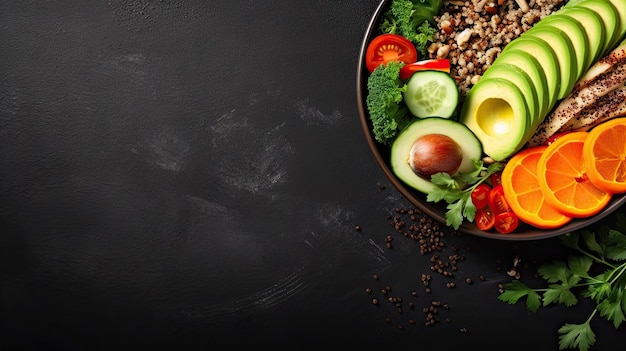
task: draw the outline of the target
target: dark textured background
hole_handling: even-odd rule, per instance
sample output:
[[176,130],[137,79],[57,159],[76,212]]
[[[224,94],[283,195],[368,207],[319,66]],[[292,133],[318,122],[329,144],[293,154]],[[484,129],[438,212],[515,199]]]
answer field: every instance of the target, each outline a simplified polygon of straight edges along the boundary
[[[338,345],[378,348],[387,345],[449,348],[456,347],[557,350],[557,328],[565,322],[583,323],[593,308],[587,301],[572,309],[556,306],[532,315],[522,304],[511,306],[497,301],[497,284],[511,280],[505,273],[516,254],[525,265],[523,278],[531,279],[537,264],[567,255],[556,239],[517,243],[462,236],[447,236],[444,256],[452,254],[451,247],[458,246],[465,257],[453,279],[433,273],[432,295],[425,294],[419,275],[430,272],[429,255],[420,255],[418,244],[395,233],[387,217],[395,208],[409,205],[387,182],[367,147],[359,122],[355,97],[355,78],[361,40],[379,1],[209,1],[191,0],[33,1],[0,1],[0,284],[2,349],[118,350],[139,347],[206,349],[216,345],[290,345],[298,348]],[[364,290],[370,287],[377,295],[387,285],[406,300],[417,290],[416,309],[400,315],[385,300],[376,308]],[[605,349],[625,332],[596,317],[592,323],[598,335],[597,350]],[[451,307],[439,313],[444,321],[426,328],[421,310],[435,299]],[[394,236],[393,249],[384,247],[387,235]],[[457,282],[456,290],[444,287],[451,280]]]

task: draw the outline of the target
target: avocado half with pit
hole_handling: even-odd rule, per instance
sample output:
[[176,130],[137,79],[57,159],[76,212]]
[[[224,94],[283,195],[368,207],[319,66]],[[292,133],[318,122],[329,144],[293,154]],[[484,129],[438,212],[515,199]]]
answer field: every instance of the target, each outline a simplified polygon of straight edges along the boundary
[[397,136],[391,146],[390,164],[393,172],[399,179],[409,186],[423,193],[427,194],[438,188],[429,179],[416,173],[410,163],[411,150],[418,139],[425,136],[435,134],[442,134],[452,139],[459,147],[462,153],[462,157],[461,162],[457,170],[452,176],[461,172],[465,173],[475,170],[475,166],[474,162],[481,159],[483,155],[482,146],[480,142],[477,138],[467,126],[452,119],[437,117],[428,117],[426,118],[417,119],[413,122]]
[[466,95],[460,114],[460,121],[467,126],[480,141],[485,154],[497,161],[505,160],[521,149],[528,140],[529,135],[528,130],[533,127],[532,118],[525,97],[520,89],[508,80],[494,77],[479,80]]

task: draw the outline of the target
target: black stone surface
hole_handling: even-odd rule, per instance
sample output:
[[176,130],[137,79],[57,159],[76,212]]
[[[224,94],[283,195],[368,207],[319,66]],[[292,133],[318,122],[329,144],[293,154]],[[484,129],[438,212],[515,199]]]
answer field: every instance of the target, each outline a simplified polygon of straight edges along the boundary
[[[369,151],[359,123],[355,94],[355,80],[360,42],[379,1],[211,1],[189,0],[35,1],[2,1],[0,12],[0,251],[1,349],[47,350],[200,349],[246,345],[253,347],[291,346],[296,349],[319,349],[334,346],[369,349],[389,347],[557,350],[557,329],[565,322],[584,323],[594,307],[587,300],[569,309],[557,305],[533,314],[521,304],[511,306],[497,300],[499,284],[512,280],[506,273],[517,254],[522,278],[531,283],[538,264],[568,256],[557,239],[519,243],[448,234],[440,256],[446,260],[456,246],[463,258],[452,278],[430,271],[432,254],[420,254],[418,243],[397,233],[389,222],[395,208],[411,207],[387,182]],[[597,316],[591,321],[597,336],[596,351],[622,344],[624,331]],[[426,327],[423,310],[434,300],[449,306],[438,310],[439,323]],[[392,296],[402,298],[403,314],[380,293],[388,285]],[[419,276],[431,273],[431,294],[427,294]],[[393,236],[392,248],[385,247],[386,236]],[[457,288],[445,287],[452,280]]]

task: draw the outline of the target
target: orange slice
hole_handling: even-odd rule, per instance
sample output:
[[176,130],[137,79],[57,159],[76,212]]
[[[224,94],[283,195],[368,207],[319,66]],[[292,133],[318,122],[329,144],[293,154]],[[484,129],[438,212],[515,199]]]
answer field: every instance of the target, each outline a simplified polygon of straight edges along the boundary
[[585,168],[590,181],[599,188],[607,192],[614,194],[626,192],[626,118],[615,118],[598,125],[591,130],[583,147],[583,156]]
[[607,205],[611,198],[611,194],[595,186],[586,175],[583,159],[583,145],[588,136],[589,132],[572,132],[561,137],[547,147],[538,161],[537,170],[537,176],[540,188],[547,203],[564,215],[576,218],[588,217],[597,214]]
[[573,218],[563,214],[547,203],[539,185],[537,174],[537,167],[540,158],[548,146],[538,146],[524,149],[513,156],[510,159],[506,164],[502,172],[502,184],[506,200],[520,220],[535,227],[543,229],[550,229],[559,227],[569,222]]

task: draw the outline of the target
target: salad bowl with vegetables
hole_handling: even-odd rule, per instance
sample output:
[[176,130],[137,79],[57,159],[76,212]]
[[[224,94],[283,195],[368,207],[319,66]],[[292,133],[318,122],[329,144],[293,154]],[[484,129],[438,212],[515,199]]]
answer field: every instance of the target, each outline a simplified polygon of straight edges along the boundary
[[503,240],[533,240],[553,237],[587,227],[620,208],[626,200],[626,11],[619,0],[554,0],[548,9],[535,8],[524,1],[497,1],[383,0],[369,22],[361,47],[357,75],[357,101],[362,128],[371,151],[385,175],[397,190],[425,214],[456,230],[479,236]]

